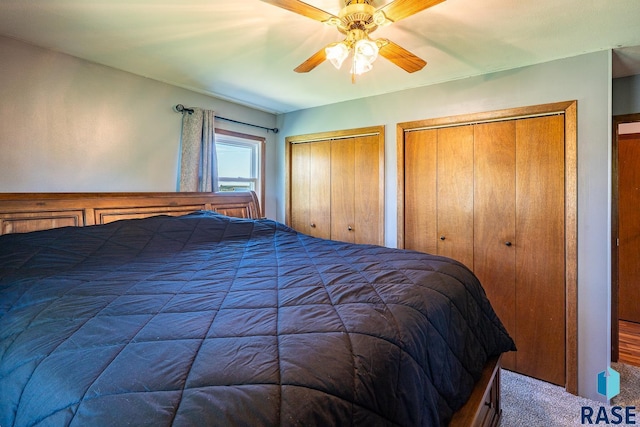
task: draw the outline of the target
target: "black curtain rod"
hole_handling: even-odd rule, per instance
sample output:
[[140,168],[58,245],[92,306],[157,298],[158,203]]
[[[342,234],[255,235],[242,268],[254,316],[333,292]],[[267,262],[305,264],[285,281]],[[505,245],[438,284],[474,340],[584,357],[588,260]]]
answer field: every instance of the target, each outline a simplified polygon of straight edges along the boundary
[[[270,128],[258,125],[252,124],[218,116],[215,116],[216,119],[222,120],[239,124],[254,127],[263,129],[267,130],[267,132],[271,131],[275,134],[279,133],[279,128]],[[174,108],[175,112],[192,114],[194,111],[194,109],[188,108],[181,104],[177,104]]]

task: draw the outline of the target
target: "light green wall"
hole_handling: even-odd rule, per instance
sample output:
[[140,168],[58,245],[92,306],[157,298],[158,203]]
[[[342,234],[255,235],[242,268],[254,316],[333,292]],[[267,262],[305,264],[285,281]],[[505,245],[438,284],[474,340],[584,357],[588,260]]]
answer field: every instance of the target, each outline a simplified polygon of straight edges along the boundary
[[[236,104],[30,45],[0,36],[0,175],[0,192],[155,191],[176,191],[181,127],[181,115],[171,109],[176,104],[212,109],[220,116],[272,128],[276,122],[275,115]],[[275,216],[276,182],[275,134],[263,130],[220,121],[217,127],[267,137],[267,188],[266,215]]]
[[[578,100],[578,310],[579,335],[578,366],[579,394],[590,398],[601,400],[596,388],[596,375],[608,366],[610,341],[610,188],[611,142],[610,138],[611,96],[611,52],[604,51],[522,68],[342,103],[288,113],[277,117],[281,131],[278,144],[279,186],[284,189],[284,138],[287,136],[376,125],[386,125],[385,174],[385,240],[387,246],[396,246],[397,230],[397,208],[396,123],[401,122],[573,100]],[[277,208],[278,220],[284,221],[284,200],[280,200]],[[310,74],[310,84],[318,84]]]
[[620,115],[640,113],[640,75],[627,76],[629,77],[613,79],[613,115]]

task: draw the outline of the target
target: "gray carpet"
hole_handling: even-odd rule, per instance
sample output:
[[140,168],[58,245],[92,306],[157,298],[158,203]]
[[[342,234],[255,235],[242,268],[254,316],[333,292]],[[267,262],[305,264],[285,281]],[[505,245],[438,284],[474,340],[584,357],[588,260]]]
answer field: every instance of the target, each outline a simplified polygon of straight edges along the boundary
[[[611,405],[605,405],[601,403],[569,394],[561,387],[537,380],[508,371],[502,369],[502,379],[501,390],[503,410],[500,427],[534,427],[541,426],[548,427],[581,426],[581,406],[591,406],[594,410],[594,425],[600,406],[605,406],[608,410],[608,416],[611,417],[610,407],[615,406],[635,406],[635,424],[629,425],[640,425],[640,368],[622,364],[612,363],[612,368],[619,372],[621,376],[621,393],[612,399]],[[616,424],[625,427],[626,423]],[[606,425],[602,421],[599,425]]]

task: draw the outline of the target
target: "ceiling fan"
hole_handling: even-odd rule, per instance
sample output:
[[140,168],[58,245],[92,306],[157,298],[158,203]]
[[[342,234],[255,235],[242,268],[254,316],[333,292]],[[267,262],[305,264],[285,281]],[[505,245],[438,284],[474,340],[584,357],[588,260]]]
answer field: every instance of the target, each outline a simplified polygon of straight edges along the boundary
[[359,75],[372,69],[372,65],[378,54],[406,71],[412,73],[420,70],[426,65],[425,61],[390,40],[382,38],[373,40],[369,36],[379,27],[393,23],[440,3],[445,0],[395,0],[381,7],[377,8],[371,5],[373,0],[345,0],[345,6],[337,16],[298,0],[261,0],[265,2],[335,27],[346,36],[344,40],[330,44],[318,51],[293,70],[299,73],[309,72],[328,59],[338,70],[346,58],[353,52],[351,72],[353,82],[355,82],[355,75]]

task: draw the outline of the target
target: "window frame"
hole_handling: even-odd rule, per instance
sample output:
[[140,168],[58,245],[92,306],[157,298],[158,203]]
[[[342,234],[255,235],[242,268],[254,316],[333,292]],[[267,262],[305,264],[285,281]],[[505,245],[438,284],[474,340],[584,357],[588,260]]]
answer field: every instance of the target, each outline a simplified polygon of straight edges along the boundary
[[[240,146],[244,144],[251,145],[255,148],[257,159],[256,164],[251,166],[257,168],[256,173],[256,178],[250,178],[226,177],[226,179],[238,182],[255,182],[256,191],[260,204],[261,216],[264,211],[265,189],[265,174],[266,138],[258,136],[222,129],[215,129],[215,138],[216,146],[219,142],[224,143],[231,143],[238,142]],[[214,191],[219,192],[219,187],[222,182],[220,176],[218,176],[218,188]]]

